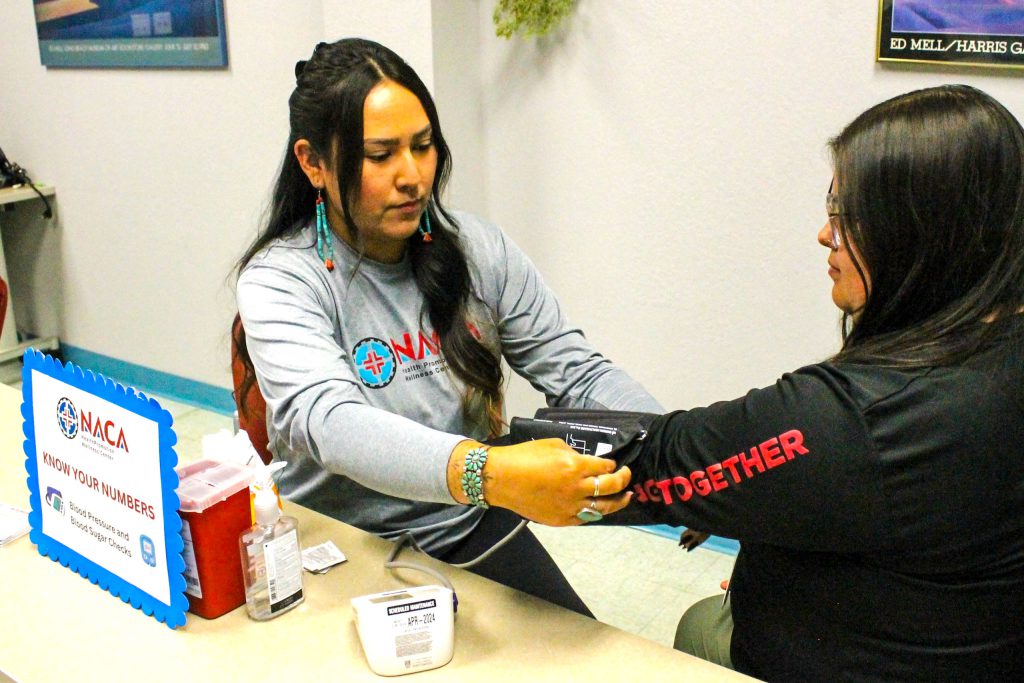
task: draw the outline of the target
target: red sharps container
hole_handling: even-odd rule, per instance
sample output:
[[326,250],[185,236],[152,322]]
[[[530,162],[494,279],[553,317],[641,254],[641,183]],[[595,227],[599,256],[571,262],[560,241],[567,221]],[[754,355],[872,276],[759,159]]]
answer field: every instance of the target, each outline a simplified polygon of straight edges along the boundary
[[185,567],[186,590],[190,612],[211,620],[245,603],[245,594],[238,541],[238,536],[252,525],[249,488],[255,470],[239,464],[205,459],[175,469],[180,479],[177,493],[179,497]]

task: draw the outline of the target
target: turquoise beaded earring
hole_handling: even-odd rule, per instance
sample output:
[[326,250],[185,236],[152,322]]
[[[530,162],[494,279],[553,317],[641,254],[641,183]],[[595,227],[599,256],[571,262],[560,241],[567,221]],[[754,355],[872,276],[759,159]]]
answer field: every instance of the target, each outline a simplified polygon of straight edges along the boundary
[[430,223],[429,210],[425,209],[422,215],[419,227],[419,231],[422,236],[423,241],[428,243],[433,241],[431,234],[431,227]]
[[[333,243],[330,228],[326,216],[326,212],[322,196],[321,190],[318,188],[316,203],[316,221],[317,241],[316,248],[319,258],[324,261],[325,266],[328,271],[333,271],[334,267],[333,257],[334,255]],[[326,256],[325,253],[325,243],[326,245]]]

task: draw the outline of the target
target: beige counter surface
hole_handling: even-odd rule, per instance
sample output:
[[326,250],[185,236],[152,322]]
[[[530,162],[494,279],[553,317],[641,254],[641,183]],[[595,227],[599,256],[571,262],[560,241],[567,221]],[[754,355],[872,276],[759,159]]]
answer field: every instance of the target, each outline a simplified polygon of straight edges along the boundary
[[[0,670],[20,683],[40,681],[244,681],[381,681],[367,666],[356,633],[349,600],[356,596],[433,582],[417,572],[390,573],[381,566],[390,544],[342,523],[289,503],[285,511],[297,518],[304,548],[331,539],[350,560],[323,575],[304,574],[306,602],[268,623],[249,620],[243,606],[213,621],[188,614],[186,625],[174,631],[40,554],[27,535],[0,550]],[[454,584],[461,604],[456,619],[455,653],[452,662],[440,669],[412,674],[414,681],[516,681],[520,683],[546,681],[601,683],[626,680],[732,681],[752,680],[420,555],[416,558],[446,573]],[[0,501],[27,509],[28,495],[24,463],[20,392],[0,384]]]

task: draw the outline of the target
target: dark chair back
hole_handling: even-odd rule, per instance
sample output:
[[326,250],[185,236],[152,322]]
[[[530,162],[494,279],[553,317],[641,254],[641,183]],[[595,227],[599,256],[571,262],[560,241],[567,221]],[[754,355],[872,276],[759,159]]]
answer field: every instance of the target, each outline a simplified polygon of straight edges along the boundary
[[243,396],[242,387],[246,374],[246,367],[239,354],[238,344],[239,340],[244,340],[244,329],[239,315],[236,314],[232,325],[231,336],[231,361],[234,389],[233,396],[237,407],[240,427],[246,431],[253,445],[265,464],[269,464],[273,458],[267,446],[269,441],[266,425],[266,404],[258,384],[254,381]]
[[0,277],[0,335],[2,335],[8,302],[9,294],[9,290],[6,282]]

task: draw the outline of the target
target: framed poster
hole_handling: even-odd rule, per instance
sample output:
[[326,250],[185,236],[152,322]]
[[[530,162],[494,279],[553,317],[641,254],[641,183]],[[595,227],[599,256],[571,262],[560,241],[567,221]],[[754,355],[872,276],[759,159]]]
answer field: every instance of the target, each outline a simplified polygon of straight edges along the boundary
[[41,60],[43,66],[64,67],[173,67],[216,68],[228,65],[222,0],[33,0]]
[[154,400],[103,377],[30,349],[24,353],[22,416],[24,420],[26,466],[30,499],[29,536],[40,552],[172,628],[184,625],[187,606],[177,484],[175,444],[171,415]]
[[876,60],[893,61],[1024,68],[1024,0],[880,0]]

